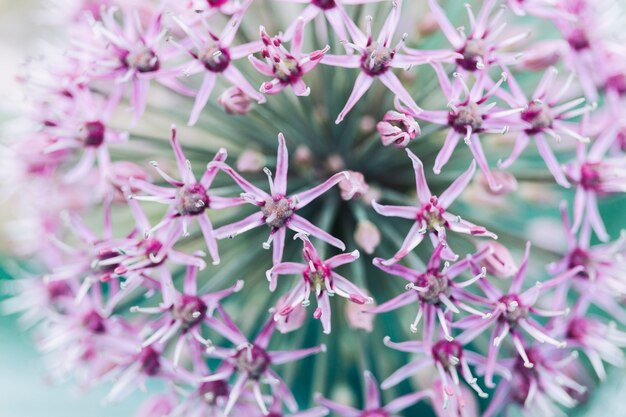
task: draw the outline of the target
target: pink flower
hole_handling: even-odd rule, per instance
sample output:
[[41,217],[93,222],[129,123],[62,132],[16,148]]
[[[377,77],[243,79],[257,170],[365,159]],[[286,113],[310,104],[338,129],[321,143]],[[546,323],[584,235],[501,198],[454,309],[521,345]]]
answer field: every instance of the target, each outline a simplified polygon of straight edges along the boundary
[[515,45],[529,36],[529,32],[522,33],[503,40],[499,39],[505,26],[503,19],[504,10],[500,9],[491,17],[492,13],[498,2],[497,0],[485,0],[479,13],[476,17],[470,6],[466,6],[470,24],[470,29],[467,35],[464,30],[459,31],[448,19],[437,0],[428,0],[429,5],[442,31],[457,53],[463,56],[455,60],[460,70],[464,70],[470,72],[481,71],[496,64],[506,64],[513,63],[515,59],[515,54],[505,51],[510,47]]
[[382,121],[378,122],[377,129],[381,137],[381,140],[384,146],[394,145],[399,148],[405,147],[420,134],[420,128],[418,124],[412,116],[392,110],[386,113]]
[[557,72],[556,68],[550,68],[546,72],[529,100],[513,76],[507,74],[507,81],[513,94],[509,94],[501,89],[496,94],[505,100],[512,107],[525,107],[519,115],[523,124],[523,131],[518,134],[513,151],[509,157],[498,165],[504,169],[510,167],[517,159],[527,146],[531,137],[536,144],[539,152],[551,173],[559,184],[565,187],[570,186],[557,159],[548,144],[544,135],[548,135],[559,142],[563,135],[573,138],[581,142],[588,142],[589,138],[584,137],[576,132],[576,127],[566,120],[575,118],[590,111],[594,106],[578,107],[585,99],[579,98],[559,104],[564,94],[568,93],[574,76],[573,72],[565,83],[557,89],[553,88]]
[[625,265],[624,256],[626,252],[626,235],[613,242],[591,245],[591,225],[585,222],[577,239],[574,228],[572,228],[565,204],[562,204],[561,209],[563,224],[566,234],[568,250],[562,259],[548,265],[548,271],[552,274],[559,274],[576,267],[583,268],[573,279],[563,285],[558,302],[563,303],[571,287],[581,296],[621,322],[626,324],[626,312],[621,303],[621,297],[626,297],[626,285],[622,277]]
[[94,23],[93,28],[95,36],[93,44],[84,44],[82,53],[86,61],[94,67],[91,75],[97,80],[112,80],[114,87],[110,93],[110,97],[119,101],[127,84],[131,83],[132,89],[130,100],[134,115],[134,122],[138,121],[146,108],[148,92],[151,80],[155,80],[173,89],[184,91],[173,79],[182,71],[176,67],[166,69],[164,64],[174,56],[176,52],[164,48],[164,39],[166,31],[162,24],[162,14],[150,11],[149,18],[142,22],[134,13],[133,9],[123,10],[121,23],[116,17],[117,7],[110,7],[101,13],[101,20]]
[[[244,199],[238,198],[222,197],[210,194],[209,189],[218,171],[216,167],[207,167],[200,181],[196,179],[178,141],[176,134],[176,127],[172,125],[171,143],[176,159],[178,170],[181,180],[176,180],[161,170],[155,161],[151,162],[153,166],[166,182],[174,188],[161,187],[142,180],[131,180],[130,184],[150,196],[142,196],[132,195],[133,199],[163,203],[170,206],[163,220],[148,231],[153,232],[163,227],[168,227],[173,236],[188,236],[188,224],[193,219],[197,219],[214,264],[219,264],[220,261],[217,244],[212,225],[206,210],[233,207],[244,203]],[[227,158],[226,149],[219,149],[212,162],[223,161]]]
[[420,321],[424,316],[424,328],[422,336],[423,340],[429,343],[433,338],[435,322],[437,318],[446,339],[450,341],[454,340],[450,330],[450,323],[445,314],[448,310],[459,315],[461,309],[472,314],[472,318],[481,320],[489,316],[468,305],[466,301],[474,301],[471,294],[464,289],[485,277],[485,271],[482,271],[469,280],[458,283],[453,280],[469,267],[472,262],[478,262],[488,254],[488,250],[483,250],[452,265],[441,268],[441,256],[445,245],[440,243],[433,253],[426,267],[425,271],[421,272],[398,264],[388,265],[380,258],[374,258],[374,265],[387,273],[398,276],[407,281],[406,292],[368,311],[376,314],[391,311],[412,303],[417,302],[418,310],[416,317],[410,328],[413,333],[417,332]]
[[222,321],[212,318],[206,319],[211,327],[235,345],[233,349],[216,348],[206,354],[210,357],[222,359],[214,374],[201,379],[202,382],[227,381],[231,376],[236,375],[234,383],[228,395],[228,400],[224,408],[223,415],[227,416],[235,405],[244,390],[250,389],[259,408],[265,415],[269,414],[262,391],[261,384],[269,382],[274,396],[280,398],[290,411],[295,412],[297,408],[297,404],[289,388],[271,366],[298,360],[317,353],[325,351],[325,345],[290,351],[267,351],[269,343],[276,326],[276,321],[271,317],[263,327],[253,342],[249,342],[222,308],[218,307],[219,313]]
[[[424,111],[414,116],[434,124],[445,125],[450,127],[443,146],[435,160],[433,170],[437,175],[450,158],[457,145],[460,138],[464,138],[464,142],[468,145],[473,156],[487,179],[492,190],[496,191],[501,187],[491,172],[482,147],[479,133],[507,133],[511,128],[520,129],[526,124],[510,117],[523,112],[524,106],[510,109],[501,109],[497,107],[495,102],[486,103],[499,90],[501,85],[507,78],[504,72],[501,78],[485,92],[486,83],[491,81],[486,71],[482,71],[477,75],[477,79],[470,90],[461,74],[455,73],[455,86],[451,83],[442,65],[437,63],[431,63],[438,76],[440,85],[445,96],[448,100],[449,111]],[[462,92],[465,98],[460,98]],[[410,112],[410,108],[405,111]]]
[[[430,367],[436,367],[443,388],[444,408],[450,397],[455,396],[458,400],[463,398],[462,388],[459,377],[459,371],[463,378],[476,392],[482,398],[489,397],[478,385],[470,369],[470,365],[477,367],[485,364],[487,359],[475,353],[464,349],[460,343],[443,339],[438,340],[433,344],[429,341],[411,341],[395,343],[387,336],[384,340],[385,345],[393,349],[414,354],[418,354],[422,357],[411,361],[397,370],[382,383],[381,388],[386,389],[391,388],[425,368]],[[499,367],[498,371],[505,376],[510,377],[508,370]]]
[[[188,124],[192,126],[196,123],[209,98],[216,83],[218,75],[222,75],[235,87],[239,89],[247,96],[252,98],[261,103],[265,102],[265,98],[255,90],[253,86],[248,82],[240,71],[233,65],[233,61],[243,58],[254,52],[258,51],[261,47],[260,43],[253,42],[235,46],[231,46],[247,9],[253,0],[246,0],[227,23],[223,31],[219,36],[208,30],[206,22],[198,27],[190,26],[178,17],[173,17],[174,21],[181,27],[188,37],[182,43],[179,48],[186,50],[193,59],[192,63],[184,70],[187,75],[200,73],[204,74],[202,85],[198,90]],[[192,45],[187,49],[182,45]]]
[[501,365],[511,370],[512,376],[509,380],[501,380],[483,417],[496,417],[502,409],[512,404],[519,404],[527,416],[555,416],[562,412],[556,404],[571,408],[578,404],[574,397],[583,393],[587,390],[567,374],[566,368],[576,356],[572,354],[565,356],[559,351],[551,347],[534,347],[526,348],[520,345],[528,354],[528,358],[532,361],[533,367],[527,367],[528,362],[519,357],[502,361]]
[[336,119],[338,125],[362,97],[371,86],[375,78],[380,79],[383,84],[397,96],[400,101],[410,108],[413,113],[418,114],[421,110],[395,74],[391,70],[391,68],[406,68],[407,66],[425,63],[430,58],[424,57],[413,57],[397,53],[403,47],[406,34],[395,47],[391,47],[392,39],[398,25],[402,0],[392,2],[393,7],[377,39],[373,40],[371,30],[371,17],[369,17],[366,33],[363,33],[347,15],[343,14],[344,19],[353,43],[343,43],[346,47],[358,52],[360,54],[334,55],[327,55],[322,59],[322,63],[333,66],[348,68],[359,68],[360,71],[351,94],[345,106]]
[[609,237],[598,209],[598,197],[602,197],[607,195],[626,192],[626,159],[622,157],[606,157],[605,154],[615,141],[617,132],[615,126],[610,126],[602,132],[589,148],[583,143],[578,144],[576,161],[571,162],[564,167],[566,175],[577,187],[573,208],[574,214],[574,230],[578,229],[583,223],[589,223],[600,240],[607,241]]
[[320,62],[325,53],[329,50],[329,46],[312,52],[308,54],[303,54],[302,49],[304,29],[304,18],[298,18],[293,37],[290,52],[284,47],[283,40],[280,36],[270,37],[263,26],[260,27],[260,34],[263,45],[261,55],[266,62],[259,60],[250,54],[249,59],[255,69],[265,76],[273,77],[273,80],[262,84],[260,91],[271,95],[277,94],[289,85],[297,96],[308,96],[311,92],[302,79],[303,75],[314,69]]
[[[475,171],[475,163],[473,162],[467,171],[460,176],[438,197],[432,195],[426,181],[422,162],[407,148],[407,153],[412,161],[415,172],[418,203],[416,207],[402,206],[387,206],[372,202],[374,208],[380,215],[409,219],[415,222],[405,238],[401,247],[395,255],[382,263],[388,265],[395,263],[406,256],[421,243],[426,234],[430,234],[434,248],[446,240],[446,229],[459,233],[496,238],[494,234],[488,231],[483,227],[477,226],[457,216],[447,212],[447,209],[469,184]],[[443,252],[446,259],[455,259],[456,257],[452,251],[446,247]]]
[[310,297],[312,290],[318,304],[313,314],[314,318],[321,320],[324,332],[328,335],[331,331],[331,310],[329,297],[336,294],[358,304],[363,304],[371,302],[371,298],[361,289],[333,270],[342,265],[353,262],[360,257],[357,250],[350,253],[340,254],[326,260],[321,260],[315,248],[311,243],[306,235],[301,234],[295,235],[303,241],[303,256],[305,263],[284,262],[276,264],[266,272],[271,292],[277,288],[277,275],[301,275],[302,279],[290,292],[287,298],[274,315],[275,319],[289,314],[299,305],[307,307],[310,303]]
[[190,349],[192,345],[199,345],[212,349],[212,342],[201,335],[201,324],[205,323],[210,326],[213,322],[211,317],[222,299],[241,290],[244,281],[239,281],[232,287],[219,291],[199,296],[196,281],[198,267],[188,267],[184,278],[183,291],[179,292],[174,285],[170,271],[166,269],[160,270],[160,290],[163,298],[161,304],[156,307],[144,307],[134,306],[129,310],[134,313],[155,314],[161,316],[147,323],[145,331],[151,335],[141,342],[141,348],[164,346],[173,339],[177,338],[174,348],[172,362],[175,369],[178,365],[182,354],[183,347],[187,344]]
[[287,188],[288,154],[284,137],[281,132],[278,136],[278,150],[275,176],[272,180],[271,172],[265,167],[270,186],[270,194],[253,185],[242,177],[229,166],[220,161],[210,163],[209,168],[219,168],[229,175],[243,190],[242,198],[249,203],[259,207],[259,211],[238,222],[215,229],[215,235],[217,239],[231,238],[239,234],[263,225],[270,227],[270,236],[263,246],[268,250],[273,241],[273,264],[279,263],[282,259],[287,227],[297,233],[304,232],[320,239],[344,251],[345,245],[341,241],[297,214],[297,210],[301,209],[333,187],[343,179],[349,177],[346,172],[337,173],[323,183],[306,191],[301,192],[291,196],[286,195]]
[[284,306],[291,294],[288,292],[279,298],[274,308],[269,311],[274,315],[274,317],[278,331],[284,334],[297,330],[303,325],[306,319],[307,313],[302,304],[295,306],[291,312],[285,315],[277,314],[275,312]]
[[498,353],[503,340],[510,334],[514,346],[527,369],[533,368],[534,365],[524,348],[524,339],[523,332],[541,343],[546,343],[561,348],[565,347],[565,343],[554,338],[531,316],[552,317],[567,314],[570,309],[558,310],[554,311],[541,309],[534,306],[539,296],[549,289],[554,288],[566,282],[582,271],[582,267],[573,268],[549,280],[541,282],[537,281],[535,285],[522,292],[522,286],[527,270],[530,252],[530,243],[527,243],[524,257],[507,293],[504,293],[487,280],[480,280],[478,284],[487,298],[479,303],[491,309],[489,315],[482,317],[471,316],[460,320],[455,325],[465,330],[457,339],[460,343],[465,344],[471,341],[493,324],[495,324],[489,343],[489,350],[485,372],[485,382],[488,387],[494,387],[493,377]]
[[[109,145],[122,143],[128,140],[128,133],[112,129],[108,124],[117,103],[117,98],[112,96],[104,97],[92,92],[87,88],[82,87],[71,91],[71,108],[56,114],[56,108],[42,120],[44,133],[50,137],[50,144],[43,149],[44,153],[53,153],[78,150],[83,151],[79,162],[65,174],[65,180],[72,183],[84,178],[90,171],[97,159],[102,181],[107,176],[110,165]],[[67,100],[66,96],[60,100]]]
[[136,413],[134,417],[168,417],[176,407],[177,403],[177,398],[171,394],[159,394],[150,398],[144,402]]
[[252,107],[252,102],[250,97],[243,90],[238,87],[233,86],[226,89],[218,98],[218,104],[220,104],[228,114],[243,115],[248,114]]
[[327,408],[332,412],[344,417],[388,417],[393,415],[397,415],[403,410],[430,396],[430,391],[419,391],[399,397],[390,402],[386,405],[382,407],[378,383],[374,377],[369,371],[364,371],[365,387],[364,392],[365,404],[363,410],[358,410],[352,407],[335,402],[327,399],[318,394],[316,401],[323,406]]

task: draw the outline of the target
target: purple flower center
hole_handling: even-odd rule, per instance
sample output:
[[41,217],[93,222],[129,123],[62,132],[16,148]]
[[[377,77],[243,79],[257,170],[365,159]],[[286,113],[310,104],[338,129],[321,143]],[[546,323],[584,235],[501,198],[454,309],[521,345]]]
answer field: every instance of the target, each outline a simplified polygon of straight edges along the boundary
[[197,215],[203,213],[205,209],[209,207],[209,198],[206,190],[201,184],[194,184],[192,185],[185,185],[177,191],[177,196],[178,200],[177,207],[178,212],[182,215]]
[[417,216],[417,220],[426,222],[426,227],[428,232],[432,232],[437,233],[441,228],[445,227],[446,223],[442,216],[446,209],[438,206],[438,200],[436,196],[432,196],[430,202],[423,205]]
[[376,42],[372,42],[363,52],[361,58],[361,69],[367,74],[371,76],[376,76],[385,73],[390,67],[391,62],[395,54],[395,51]]
[[266,224],[272,228],[275,229],[282,227],[290,218],[294,212],[290,199],[283,197],[267,199],[261,208]]
[[102,122],[98,121],[91,121],[85,123],[83,127],[83,141],[86,147],[99,147],[104,141],[105,137],[105,133],[106,127]]
[[[153,238],[149,238],[141,241],[139,246],[143,247],[146,256],[150,259],[151,256],[154,257],[157,255],[163,246],[159,240]],[[165,255],[162,259],[157,262],[152,262],[150,266],[152,267],[160,265],[165,261],[166,257]]]
[[227,0],[206,0],[208,5],[211,7],[220,7],[227,3],[229,1]]
[[51,280],[46,284],[46,289],[50,300],[54,300],[60,297],[64,296],[71,295],[72,291],[67,282],[60,280]]
[[93,333],[100,334],[104,333],[106,331],[105,322],[104,318],[95,311],[93,310],[84,315],[82,321],[82,325],[88,330]]
[[279,58],[273,60],[274,64],[274,73],[277,79],[279,79],[282,83],[287,84],[291,84],[301,79],[303,74],[302,70],[296,58],[290,55],[288,55],[281,59]]
[[581,317],[577,317],[571,319],[568,324],[567,331],[567,339],[582,340],[587,334],[589,326],[588,322],[585,318]]
[[436,304],[440,303],[439,296],[442,294],[449,297],[450,292],[449,281],[446,277],[441,275],[438,271],[430,270],[424,274],[420,275],[416,281],[415,286],[428,289],[424,292],[420,292],[418,293],[421,300],[430,304]]
[[521,119],[529,123],[531,127],[525,130],[527,134],[532,135],[540,133],[545,130],[552,127],[553,119],[549,112],[548,108],[544,103],[533,101],[527,105],[529,106],[521,113]]
[[321,9],[326,10],[336,7],[336,5],[335,0],[311,0],[311,3]]
[[184,329],[189,329],[201,323],[205,318],[208,308],[204,301],[199,297],[191,295],[183,295],[182,298],[181,303],[173,308],[173,316],[182,323]]
[[587,190],[599,191],[601,183],[601,178],[600,174],[598,170],[598,163],[584,163],[581,167],[580,179],[580,183],[583,188]]
[[473,132],[480,132],[484,119],[477,104],[471,102],[464,105],[459,106],[455,109],[450,111],[448,115],[448,124],[457,132],[463,135],[467,133],[468,127]]
[[159,372],[161,367],[160,360],[160,354],[155,350],[149,346],[142,349],[139,356],[139,360],[141,364],[141,368],[143,372],[147,375],[151,376],[155,376]]
[[504,310],[501,319],[506,321],[512,326],[516,324],[519,319],[526,317],[528,313],[528,309],[522,305],[521,301],[517,295],[513,294],[503,296],[499,299],[499,303],[504,304]]
[[[574,248],[569,255],[569,259],[568,268],[574,268],[580,266],[587,268],[590,260],[589,255],[586,251],[580,248]],[[589,276],[586,269],[577,274],[576,276],[588,280]]]
[[434,344],[431,350],[432,355],[434,360],[442,364],[444,368],[457,365],[462,356],[463,352],[462,346],[458,342],[452,341],[441,340]]
[[457,52],[464,56],[461,58],[457,58],[456,62],[459,66],[468,71],[476,71],[478,68],[484,54],[485,53],[484,46],[481,40],[468,40],[464,46]]
[[589,40],[584,30],[580,28],[576,28],[568,35],[567,41],[574,50],[579,51],[589,48],[590,44]]
[[223,72],[230,64],[231,60],[229,51],[226,48],[222,48],[217,45],[211,45],[206,48],[198,53],[198,60],[200,60],[207,70],[218,73]]
[[200,396],[207,404],[212,405],[216,403],[218,398],[225,398],[229,396],[229,387],[227,382],[223,380],[204,382],[199,386],[198,392]]
[[616,92],[620,95],[626,95],[626,74],[618,73],[619,74],[614,74],[608,77],[605,86],[605,90],[612,90]]
[[126,67],[136,69],[140,73],[154,72],[160,69],[160,62],[155,52],[149,48],[144,46],[141,46],[135,50],[128,52],[126,56],[123,58],[123,62]]
[[267,369],[270,363],[270,359],[265,350],[255,345],[241,347],[235,354],[235,363],[239,371],[248,373],[250,378],[256,380],[260,379],[261,377]]

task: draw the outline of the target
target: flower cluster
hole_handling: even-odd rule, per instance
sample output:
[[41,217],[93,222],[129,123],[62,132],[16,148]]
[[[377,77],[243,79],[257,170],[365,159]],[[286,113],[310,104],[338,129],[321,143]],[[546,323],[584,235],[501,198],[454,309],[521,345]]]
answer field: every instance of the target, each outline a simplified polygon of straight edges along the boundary
[[[31,260],[27,278],[11,281],[2,308],[36,327],[38,346],[50,357],[52,376],[75,378],[81,386],[110,383],[106,403],[120,400],[153,378],[166,382],[167,392],[151,396],[136,416],[317,416],[391,417],[426,399],[438,417],[494,416],[507,407],[519,407],[526,416],[557,416],[560,409],[585,401],[594,379],[579,357],[586,357],[599,381],[606,377],[605,364],[625,365],[626,334],[612,320],[626,325],[626,238],[607,217],[602,201],[626,193],[626,47],[616,38],[620,27],[603,24],[607,13],[621,13],[612,0],[489,0],[465,5],[466,22],[458,20],[458,2],[438,0],[296,0],[286,1],[232,0],[74,0],[54,11],[56,28],[65,32],[58,49],[49,46],[44,58],[30,60],[17,80],[25,87],[26,107],[16,139],[6,149],[7,198],[21,208],[5,229],[18,257]],[[338,401],[347,386],[352,395],[361,385],[353,379],[366,368],[363,411]],[[390,393],[391,401],[382,401],[380,389]],[[46,204],[31,204],[43,192]]]

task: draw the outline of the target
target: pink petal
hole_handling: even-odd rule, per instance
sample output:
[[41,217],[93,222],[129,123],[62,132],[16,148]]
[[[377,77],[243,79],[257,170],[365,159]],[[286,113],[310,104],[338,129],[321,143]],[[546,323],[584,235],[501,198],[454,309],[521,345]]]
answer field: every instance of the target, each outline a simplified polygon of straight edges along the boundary
[[218,239],[231,238],[237,235],[245,232],[257,227],[261,226],[265,224],[263,213],[259,211],[259,212],[253,214],[240,221],[227,225],[221,227],[215,230],[213,234],[217,240]]
[[359,252],[356,250],[352,252],[336,255],[330,258],[323,262],[328,268],[333,269],[345,264],[353,262],[359,258]]
[[386,390],[394,386],[412,376],[415,375],[425,367],[434,365],[432,359],[427,357],[412,361],[405,365],[399,368],[383,381],[381,388]]
[[325,54],[321,61],[322,64],[339,67],[346,68],[359,68],[361,58],[357,55],[341,55]]
[[286,227],[282,227],[273,230],[274,238],[272,243],[273,247],[272,260],[273,258],[273,264],[277,264],[281,262],[283,256],[285,244],[286,231]]
[[197,216],[196,216],[206,243],[211,257],[213,260],[213,265],[218,265],[220,261],[216,239],[214,235],[213,228],[210,219],[206,213],[203,213]]
[[422,111],[398,78],[393,72],[388,71],[378,77],[383,83],[390,90],[415,114],[418,114]]
[[361,72],[357,78],[354,86],[350,96],[345,106],[338,116],[335,122],[337,124],[341,123],[345,117],[349,112],[363,96],[371,86],[373,82],[373,77]]
[[288,168],[289,158],[284,136],[281,132],[278,135],[278,146],[276,167],[276,171],[274,179],[274,193],[282,196],[286,196],[287,182]]
[[458,143],[460,136],[454,129],[450,129],[443,145],[435,160],[433,171],[435,174],[439,174],[444,165],[448,162],[450,158]]
[[391,217],[398,217],[413,220],[415,220],[419,211],[419,208],[407,206],[383,205],[379,204],[375,201],[372,201],[372,206],[376,212],[384,216]]
[[292,198],[295,202],[295,210],[301,209],[314,200],[329,190],[334,186],[343,180],[349,177],[349,173],[344,171],[335,174],[327,180],[321,184],[310,189],[306,191],[293,195]]
[[199,118],[200,114],[206,105],[216,82],[216,74],[212,72],[207,72],[205,75],[201,86],[197,93],[193,108],[188,123],[189,127],[195,125]]
[[571,185],[567,180],[561,167],[552,151],[546,141],[542,134],[537,134],[534,138],[539,152],[546,164],[549,170],[552,174],[558,184],[568,189]]
[[378,383],[377,381],[370,371],[366,370],[364,373],[365,385],[365,406],[366,410],[371,410],[379,408],[381,404],[380,401],[380,393]]
[[325,346],[321,345],[305,349],[292,350],[286,351],[277,351],[269,352],[269,354],[272,364],[276,364],[278,365],[302,359],[309,356],[325,351]]
[[419,158],[411,151],[407,147],[406,151],[412,162],[413,168],[415,173],[416,189],[418,197],[420,203],[425,204],[429,202],[432,196],[425,177],[423,164]]
[[254,195],[257,198],[264,201],[271,197],[265,192],[252,184],[239,175],[236,171],[226,164],[222,162],[213,162],[209,164],[208,168],[215,166],[230,176],[244,192]]
[[463,41],[457,31],[455,27],[451,24],[444,11],[439,5],[437,0],[428,0],[430,8],[442,31],[446,37],[448,39],[455,49],[460,49],[463,45]]
[[440,195],[439,199],[439,203],[443,208],[447,209],[458,197],[467,187],[472,179],[476,169],[476,162],[472,161],[469,168],[460,176]]
[[239,88],[247,95],[255,100],[259,103],[263,103],[266,101],[265,97],[261,94],[249,83],[238,69],[234,65],[229,65],[227,69],[223,73],[224,77],[235,86]]
[[319,228],[311,223],[307,220],[300,216],[293,214],[288,224],[289,228],[297,232],[302,232],[307,233],[338,248],[343,251],[345,247],[344,243],[340,240],[334,237],[325,231]]

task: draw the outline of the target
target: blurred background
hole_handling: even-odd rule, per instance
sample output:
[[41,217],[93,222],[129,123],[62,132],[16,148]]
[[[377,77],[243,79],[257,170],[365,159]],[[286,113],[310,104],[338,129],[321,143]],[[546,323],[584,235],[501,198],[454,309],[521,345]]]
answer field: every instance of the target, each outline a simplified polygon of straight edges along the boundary
[[[45,362],[35,349],[31,333],[20,326],[15,316],[0,316],[0,417],[114,417],[131,417],[144,397],[143,393],[135,393],[120,404],[103,406],[102,399],[108,390],[107,386],[83,392],[71,382],[64,384],[53,384],[48,381]],[[9,130],[7,121],[19,113],[21,97],[18,85],[14,80],[24,59],[38,49],[36,39],[54,34],[45,33],[50,29],[42,24],[42,11],[41,2],[34,0],[0,0],[0,56],[3,60],[0,69],[0,133],[5,136]],[[626,416],[623,398],[626,398],[626,372],[613,369],[608,380],[593,394],[593,401],[575,410],[569,415],[590,417],[603,416]],[[609,229],[619,229],[626,226],[626,216],[621,209],[626,206],[625,199],[611,201],[603,207],[603,211],[614,215],[605,217]],[[0,281],[4,283],[12,278],[12,271],[16,266],[16,261],[7,256],[6,242],[0,236]],[[17,208],[5,198],[0,189],[0,228]]]

